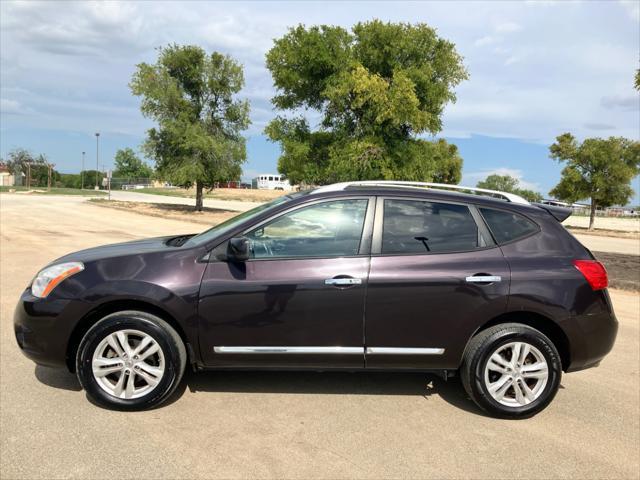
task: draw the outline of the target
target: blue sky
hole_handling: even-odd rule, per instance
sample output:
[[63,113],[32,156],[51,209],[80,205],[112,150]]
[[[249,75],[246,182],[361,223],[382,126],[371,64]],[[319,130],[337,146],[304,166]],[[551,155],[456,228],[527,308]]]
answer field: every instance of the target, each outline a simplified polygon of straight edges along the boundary
[[[246,87],[242,94],[250,100],[252,108],[245,179],[261,172],[275,171],[279,149],[262,136],[263,127],[275,114],[269,101],[274,92],[263,58],[275,39],[297,24],[336,24],[348,27],[357,22],[377,18],[387,21],[425,22],[437,29],[440,35],[456,43],[471,77],[457,88],[458,101],[445,109],[443,137],[459,146],[464,159],[463,184],[473,184],[492,172],[509,173],[544,194],[557,183],[561,167],[548,157],[548,146],[558,134],[568,131],[580,138],[618,136],[640,139],[640,98],[633,88],[633,76],[640,59],[640,1],[572,2],[528,1],[464,2],[159,2],[0,2],[0,154],[20,146],[47,155],[61,172],[79,171],[82,151],[87,151],[87,168],[96,164],[94,132],[100,131],[100,164],[111,167],[116,149],[127,147],[138,149],[151,123],[140,115],[139,100],[131,95],[127,85],[138,62],[155,60],[155,48],[172,42],[197,44],[207,49],[231,54],[245,66]],[[633,187],[640,191],[638,178]]]

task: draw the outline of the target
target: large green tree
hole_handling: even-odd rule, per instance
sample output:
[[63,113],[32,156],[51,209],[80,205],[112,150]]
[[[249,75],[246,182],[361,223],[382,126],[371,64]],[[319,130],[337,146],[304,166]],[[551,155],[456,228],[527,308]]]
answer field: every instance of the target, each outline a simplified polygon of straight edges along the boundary
[[[441,182],[456,183],[460,180],[462,161],[455,146],[440,140],[433,142],[424,140],[421,135],[438,133],[442,128],[442,113],[447,103],[455,101],[454,87],[468,76],[453,43],[438,37],[434,29],[425,24],[387,23],[376,20],[357,24],[350,31],[334,26],[295,27],[278,40],[267,54],[267,66],[271,72],[277,93],[272,102],[276,108],[293,114],[275,118],[265,129],[270,140],[280,143],[281,151],[278,167],[294,183],[320,184],[343,180],[376,179],[433,180]],[[317,128],[312,128],[306,116],[295,116],[302,110],[314,110],[319,116]]]
[[560,181],[550,193],[563,201],[573,202],[589,198],[591,202],[589,229],[593,228],[596,210],[599,207],[605,207],[618,204],[625,205],[633,195],[633,190],[630,185],[631,181],[640,172],[640,142],[634,141],[619,137],[599,138],[587,138],[581,144],[568,132],[557,137],[555,142],[550,148],[550,157],[565,164]]
[[115,157],[115,169],[113,176],[117,178],[129,179],[138,178],[148,178],[152,176],[153,172],[152,168],[140,159],[131,148],[117,150]]
[[202,210],[203,188],[213,188],[216,182],[239,179],[241,172],[241,166],[246,158],[245,140],[241,133],[249,124],[249,102],[235,97],[244,86],[243,67],[230,57],[216,52],[208,54],[200,47],[191,45],[185,46],[171,45],[160,50],[156,64],[139,63],[130,85],[133,94],[142,97],[141,108],[143,115],[156,121],[159,127],[149,130],[143,149],[146,155],[156,161],[156,169],[160,177],[183,187],[196,186],[196,210]]
[[486,180],[479,181],[476,186],[482,188],[507,192],[519,195],[531,202],[538,202],[542,200],[542,196],[540,193],[533,190],[521,188],[520,183],[518,179],[509,175],[491,174],[484,179]]

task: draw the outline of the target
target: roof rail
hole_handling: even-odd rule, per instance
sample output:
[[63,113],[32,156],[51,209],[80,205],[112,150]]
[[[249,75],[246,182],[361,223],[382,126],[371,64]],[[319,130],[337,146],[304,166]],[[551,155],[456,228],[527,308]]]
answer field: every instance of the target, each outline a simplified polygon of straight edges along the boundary
[[527,200],[520,196],[512,193],[475,187],[471,187],[438,183],[388,180],[371,180],[369,181],[358,181],[337,183],[320,187],[314,190],[315,193],[346,190],[346,188],[354,186],[372,187],[379,186],[385,186],[407,188],[430,188],[440,190],[456,190],[491,195],[489,196],[499,197],[512,203],[525,204],[531,204]]

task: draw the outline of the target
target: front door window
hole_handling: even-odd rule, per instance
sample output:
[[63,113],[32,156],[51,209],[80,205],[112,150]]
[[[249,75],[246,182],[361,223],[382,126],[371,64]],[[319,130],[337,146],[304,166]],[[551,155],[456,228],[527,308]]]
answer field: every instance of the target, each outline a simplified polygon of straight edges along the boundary
[[280,216],[272,221],[253,230],[246,235],[251,242],[252,254],[254,259],[277,258],[323,257],[340,257],[358,255],[368,200],[364,199],[350,199],[323,202],[291,211]]

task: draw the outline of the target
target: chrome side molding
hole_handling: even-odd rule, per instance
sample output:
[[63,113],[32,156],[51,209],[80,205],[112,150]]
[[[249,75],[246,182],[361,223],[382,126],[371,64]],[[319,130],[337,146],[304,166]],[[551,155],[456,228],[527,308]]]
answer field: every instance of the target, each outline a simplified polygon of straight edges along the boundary
[[445,352],[445,348],[407,348],[385,347],[366,347],[366,354],[381,355],[441,355]]
[[445,348],[408,348],[386,347],[349,347],[333,346],[329,347],[311,346],[213,346],[214,353],[223,354],[340,354],[355,355],[359,354],[376,355],[441,355],[445,352]]
[[227,354],[364,354],[364,347],[348,347],[334,346],[330,347],[308,346],[214,346],[214,353]]

